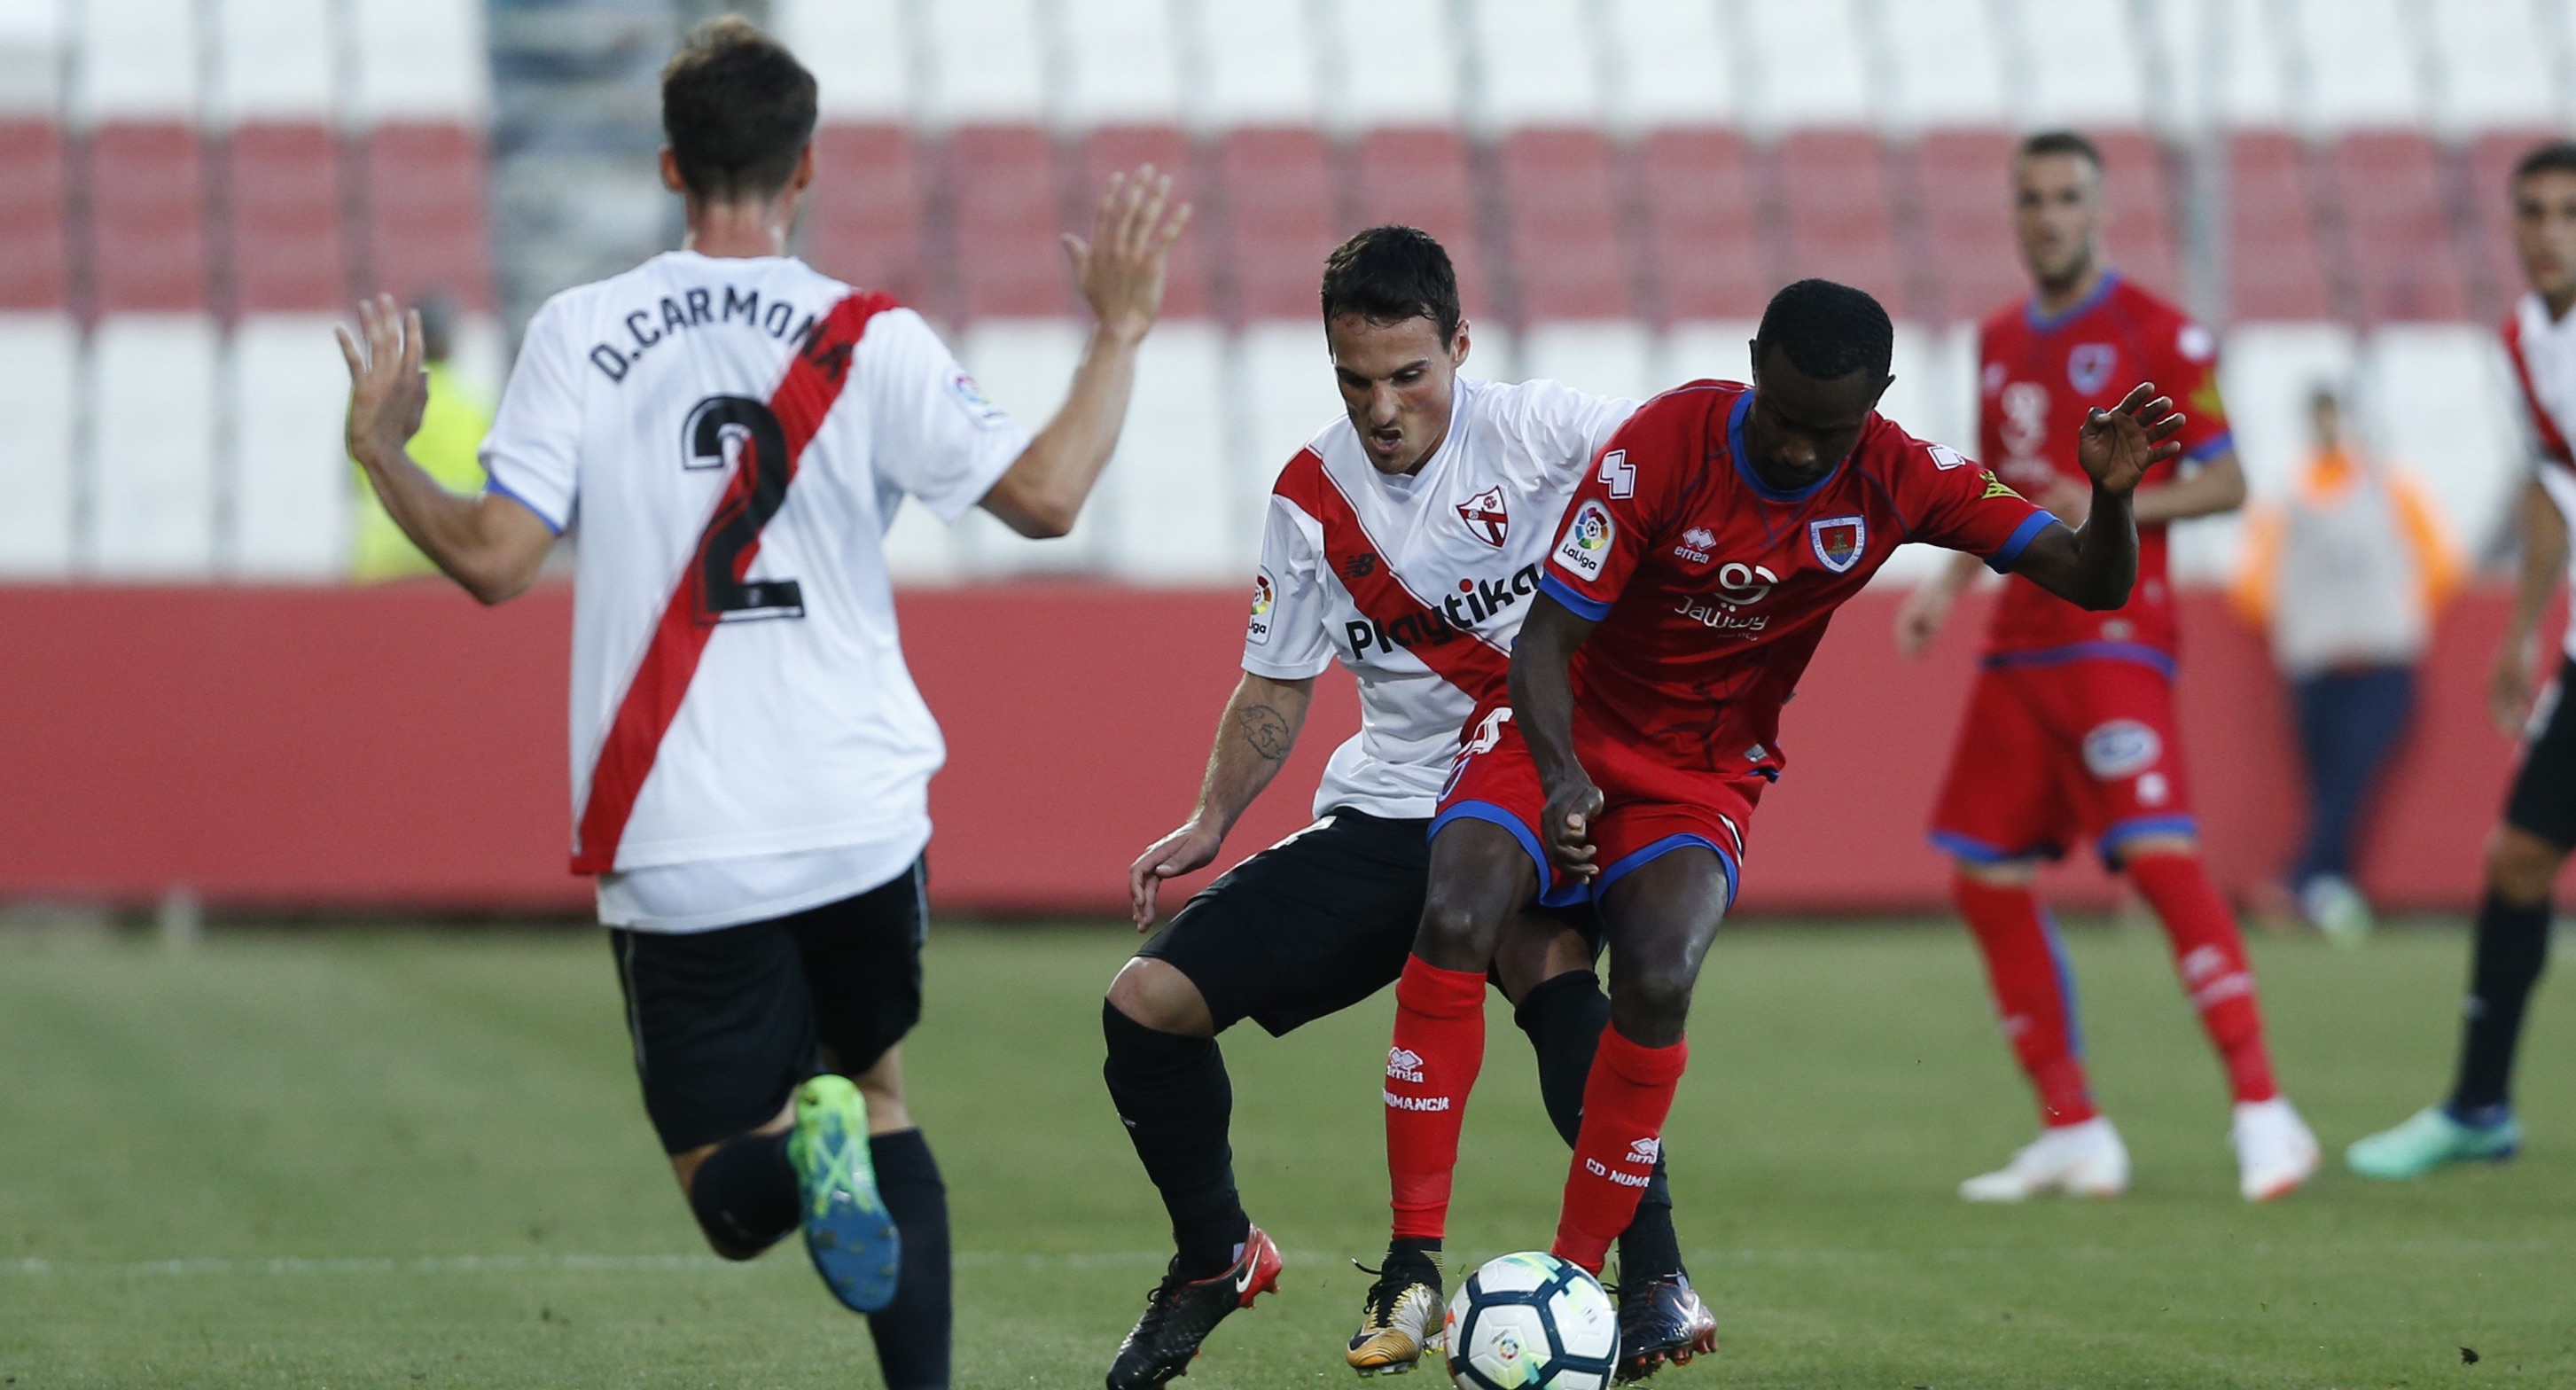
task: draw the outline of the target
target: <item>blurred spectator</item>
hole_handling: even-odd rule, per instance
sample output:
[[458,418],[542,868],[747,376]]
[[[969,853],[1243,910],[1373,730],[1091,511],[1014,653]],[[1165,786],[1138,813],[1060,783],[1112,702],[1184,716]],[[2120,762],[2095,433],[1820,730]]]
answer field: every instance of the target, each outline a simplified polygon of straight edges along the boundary
[[[433,298],[420,305],[423,329],[423,356],[430,386],[420,429],[411,442],[411,456],[448,491],[466,495],[480,494],[487,481],[477,453],[492,420],[492,406],[457,378],[450,365],[455,311],[445,300]],[[351,575],[362,583],[435,573],[435,565],[398,529],[360,470]]]
[[2380,775],[2411,719],[2418,666],[2435,616],[2459,585],[2462,564],[2425,489],[2411,477],[2345,440],[2337,395],[2322,386],[2310,397],[2313,447],[2283,504],[2258,507],[2250,513],[2244,566],[2229,596],[2240,614],[2268,632],[2273,654],[2292,692],[2306,767],[2312,820],[2305,844],[2287,876],[2287,886],[2303,918],[2345,945],[2364,939],[2372,928],[2372,908],[2354,884],[2353,844]]

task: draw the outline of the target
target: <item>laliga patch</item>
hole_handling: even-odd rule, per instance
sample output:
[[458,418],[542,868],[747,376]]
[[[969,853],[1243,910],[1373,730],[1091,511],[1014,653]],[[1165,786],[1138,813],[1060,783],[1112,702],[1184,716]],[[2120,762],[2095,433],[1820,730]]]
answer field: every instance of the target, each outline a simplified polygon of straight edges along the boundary
[[2069,381],[2079,395],[2090,396],[2098,393],[2108,384],[2117,362],[2117,348],[2107,343],[2087,343],[2078,345],[2071,350],[2068,359]]
[[988,426],[998,425],[1006,421],[1007,415],[983,394],[979,385],[971,375],[961,371],[953,375],[950,385],[951,392],[964,408],[982,424]]
[[1275,582],[1264,568],[1256,573],[1246,639],[1253,644],[1266,644],[1271,634],[1271,614],[1276,602]]
[[2098,780],[2109,781],[2121,779],[2145,770],[2157,761],[2161,752],[2160,736],[2149,725],[2133,720],[2113,720],[2097,726],[2085,735],[2082,745],[2082,756],[2088,771]]
[[1850,571],[1866,550],[1866,529],[1864,519],[1858,515],[1812,521],[1809,526],[1811,546],[1817,558],[1829,570],[1838,574]]
[[1939,471],[1948,471],[1967,464],[1969,460],[1958,452],[1942,444],[1934,443],[1928,445],[1928,451]]
[[1578,509],[1568,524],[1554,558],[1567,569],[1587,580],[1600,578],[1617,531],[1605,505],[1596,499],[1587,499]]

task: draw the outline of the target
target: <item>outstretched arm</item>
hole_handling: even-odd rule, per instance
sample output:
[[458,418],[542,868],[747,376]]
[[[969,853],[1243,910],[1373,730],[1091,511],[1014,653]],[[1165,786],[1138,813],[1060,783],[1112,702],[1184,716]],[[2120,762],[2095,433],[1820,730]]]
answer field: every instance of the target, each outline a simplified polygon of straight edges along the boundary
[[2138,567],[2138,542],[2132,498],[2146,469],[2178,454],[2181,446],[2172,439],[2184,423],[2169,399],[2156,395],[2153,383],[2141,383],[2113,410],[2092,409],[2079,434],[2079,459],[2093,483],[2088,516],[2079,529],[2052,524],[2033,538],[2012,568],[2053,594],[2090,610],[2106,611],[2126,604]]
[[547,522],[519,501],[494,491],[468,498],[448,492],[408,456],[406,444],[419,427],[427,398],[427,379],[422,367],[422,331],[418,310],[399,311],[390,294],[359,304],[360,330],[355,336],[345,325],[334,329],[353,379],[345,426],[345,443],[398,527],[446,574],[483,603],[498,604],[531,587],[555,538]]
[[1513,713],[1548,796],[1538,833],[1558,867],[1579,881],[1589,882],[1599,873],[1588,829],[1603,807],[1603,796],[1574,755],[1571,725],[1573,707],[1569,663],[1595,625],[1542,589],[1516,637],[1508,676]]
[[1184,824],[1149,847],[1131,867],[1131,908],[1140,932],[1155,920],[1157,891],[1163,880],[1192,872],[1213,861],[1233,825],[1276,775],[1294,745],[1311,704],[1314,679],[1277,680],[1246,671],[1224,709],[1194,812]]
[[1132,392],[1137,351],[1160,309],[1169,251],[1189,221],[1188,203],[1166,213],[1172,181],[1146,164],[1134,176],[1114,174],[1095,212],[1089,241],[1067,234],[1062,238],[1080,289],[1095,314],[1095,323],[1063,405],[983,498],[981,505],[1023,536],[1048,539],[1068,533],[1115,448]]

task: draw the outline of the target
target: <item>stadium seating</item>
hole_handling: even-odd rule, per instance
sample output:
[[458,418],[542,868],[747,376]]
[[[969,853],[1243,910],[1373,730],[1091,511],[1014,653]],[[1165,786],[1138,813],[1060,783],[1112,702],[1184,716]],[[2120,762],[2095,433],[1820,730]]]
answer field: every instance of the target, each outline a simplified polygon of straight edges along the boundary
[[[1928,434],[1967,429],[1964,326],[2026,290],[2011,236],[2004,166],[2017,132],[2071,123],[2104,147],[2111,253],[2125,274],[2212,317],[2259,360],[2240,390],[2270,391],[2320,363],[2308,324],[2356,330],[2343,369],[2369,384],[2417,369],[2471,403],[2450,454],[2467,530],[2493,519],[2518,428],[2479,336],[2520,290],[2502,189],[2511,162],[2567,119],[2556,0],[997,0],[772,0],[770,19],[817,71],[824,115],[802,248],[820,267],[923,308],[1014,411],[1040,422],[1081,338],[1057,234],[1080,228],[1107,172],[1151,159],[1198,205],[1166,295],[1172,341],[1192,345],[1141,387],[1171,452],[1139,446],[1075,538],[1033,547],[979,523],[950,534],[896,519],[897,569],[925,583],[1038,568],[1174,579],[1233,575],[1269,474],[1336,404],[1310,323],[1321,256],[1360,224],[1405,219],[1440,235],[1458,263],[1482,373],[1538,372],[1637,393],[1689,371],[1741,372],[1743,326],[1785,278],[1824,273],[1873,289],[1907,325],[1901,408]],[[27,502],[0,525],[0,568],[16,574],[323,576],[336,564],[346,479],[319,460],[341,382],[319,319],[362,290],[444,296],[465,311],[465,354],[495,375],[503,336],[577,259],[516,246],[494,265],[491,54],[477,0],[0,0],[0,348],[19,432],[0,448],[0,473]],[[2390,397],[2364,413],[2386,439],[2431,449],[2430,413]],[[139,370],[175,372],[147,421],[129,420]]]

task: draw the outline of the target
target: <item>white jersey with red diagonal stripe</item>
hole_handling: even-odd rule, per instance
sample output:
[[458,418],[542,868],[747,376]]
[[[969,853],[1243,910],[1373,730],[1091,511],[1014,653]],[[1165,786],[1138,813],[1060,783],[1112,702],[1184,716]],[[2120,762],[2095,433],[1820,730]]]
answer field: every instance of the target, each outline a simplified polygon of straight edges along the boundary
[[1505,385],[1461,377],[1456,383],[1449,431],[1429,459],[1410,477],[1376,470],[1347,417],[1325,428],[1286,465],[1271,497],[1243,661],[1245,670],[1277,680],[1312,678],[1338,660],[1358,678],[1362,729],[1334,753],[1315,798],[1317,816],[1339,806],[1392,818],[1429,818],[1458,751],[1461,724],[1485,695],[1500,691],[1511,643],[1537,589],[1541,563],[1569,495],[1637,401],[1584,395],[1551,380]]
[[483,455],[493,488],[519,499],[558,530],[579,529],[570,714],[576,872],[604,873],[868,845],[918,848],[928,837],[926,782],[945,756],[940,734],[903,661],[881,537],[906,494],[951,522],[976,503],[1027,444],[1028,434],[988,403],[919,316],[787,258],[718,258],[678,251],[551,299],[530,324]]
[[[2571,451],[2570,440],[2576,440],[2576,312],[2554,322],[2540,293],[2528,292],[2516,304],[2502,327],[2502,338],[2519,385],[2538,455],[2537,478],[2572,530],[2576,530],[2576,451]],[[2570,659],[2576,659],[2576,623],[2569,623],[2562,643]],[[2576,584],[2576,551],[2571,551],[2569,566],[2570,584]]]

